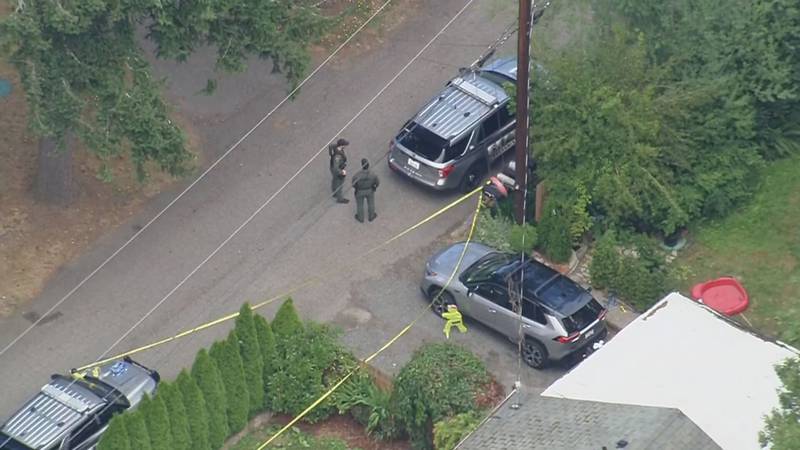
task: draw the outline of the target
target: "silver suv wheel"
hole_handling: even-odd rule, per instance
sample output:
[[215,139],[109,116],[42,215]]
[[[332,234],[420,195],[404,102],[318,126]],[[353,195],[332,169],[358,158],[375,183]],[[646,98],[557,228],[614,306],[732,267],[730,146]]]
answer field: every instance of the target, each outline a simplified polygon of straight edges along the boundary
[[543,345],[536,341],[530,338],[526,338],[523,344],[522,355],[523,359],[527,365],[536,369],[541,369],[545,367],[548,357],[547,352]]

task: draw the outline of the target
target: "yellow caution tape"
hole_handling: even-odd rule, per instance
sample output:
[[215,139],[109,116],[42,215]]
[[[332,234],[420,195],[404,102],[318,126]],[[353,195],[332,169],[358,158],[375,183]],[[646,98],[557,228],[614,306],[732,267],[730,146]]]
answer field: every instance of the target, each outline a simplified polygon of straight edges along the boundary
[[[119,359],[123,357],[143,352],[215,326],[238,317],[239,311],[194,327],[167,338],[142,346],[133,349],[80,367],[76,370],[81,371]],[[367,251],[365,255],[371,254],[423,225],[463,202],[481,190],[483,187],[478,187],[435,212],[419,222],[373,248]],[[299,290],[322,280],[334,272],[340,273],[342,268],[337,266],[336,270],[313,278],[309,278],[293,288],[283,293],[251,306],[251,310],[256,310],[288,296]]]
[[[447,281],[434,299],[424,307],[420,314],[380,348],[365,359],[363,363],[368,363],[393,344],[410,330],[424,315],[429,310],[431,306],[446,289],[452,281],[459,268],[462,263],[468,246],[472,238],[476,225],[482,203],[482,199],[479,198],[466,241],[455,267]],[[304,417],[326,399],[362,367],[357,365],[341,379],[299,414],[266,441],[259,446],[257,450],[262,450],[280,436]],[[482,188],[470,192],[467,196],[472,195]],[[464,200],[463,196],[459,201]]]

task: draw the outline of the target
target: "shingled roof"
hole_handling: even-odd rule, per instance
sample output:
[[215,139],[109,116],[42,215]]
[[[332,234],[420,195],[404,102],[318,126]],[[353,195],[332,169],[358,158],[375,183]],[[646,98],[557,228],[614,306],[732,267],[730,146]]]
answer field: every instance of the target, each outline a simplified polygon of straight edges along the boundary
[[[480,427],[459,446],[457,450],[531,450],[536,449],[559,450],[594,450],[623,448],[627,450],[639,449],[668,450],[716,450],[721,448],[696,425],[677,409],[626,405],[544,397],[533,394],[520,394],[513,397],[503,405]],[[514,404],[520,405],[517,409],[512,408]]]

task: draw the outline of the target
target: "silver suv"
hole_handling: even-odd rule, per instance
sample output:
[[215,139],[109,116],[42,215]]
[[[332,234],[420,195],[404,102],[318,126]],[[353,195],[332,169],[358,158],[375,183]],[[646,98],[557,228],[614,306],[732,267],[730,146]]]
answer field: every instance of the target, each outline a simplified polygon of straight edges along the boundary
[[513,342],[517,342],[520,324],[519,315],[513,311],[508,289],[509,281],[516,286],[522,285],[521,328],[524,335],[523,358],[529,366],[539,369],[545,367],[548,362],[563,359],[606,337],[605,310],[589,292],[567,277],[534,260],[521,260],[519,255],[502,253],[479,243],[470,243],[460,267],[447,289],[437,297],[453,272],[465,244],[458,243],[438,252],[427,261],[421,287],[423,293],[434,302],[432,309],[440,316],[448,304],[456,304],[462,313],[505,335]]
[[85,450],[94,449],[113,415],[136,407],[145,394],[153,396],[160,378],[158,373],[141,365],[126,357],[121,360],[113,361],[82,373],[74,373],[70,376],[52,374],[51,381],[0,427],[0,448],[4,450],[28,450],[32,449],[51,450]]
[[474,189],[488,171],[493,161],[514,147],[515,118],[508,109],[509,98],[502,85],[516,82],[516,58],[506,58],[497,60],[478,70],[466,72],[448,82],[443,91],[407,122],[391,142],[388,163],[392,170],[414,181],[438,190],[460,189],[465,192]]

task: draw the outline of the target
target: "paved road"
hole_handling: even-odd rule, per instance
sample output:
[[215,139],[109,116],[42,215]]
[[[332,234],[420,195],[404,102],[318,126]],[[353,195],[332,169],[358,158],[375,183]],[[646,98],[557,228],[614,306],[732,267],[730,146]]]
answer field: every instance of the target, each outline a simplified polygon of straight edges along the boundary
[[[464,4],[467,0],[406,0],[390,14],[408,16],[387,35],[365,41],[319,73],[294,100],[272,117],[181,200],[44,321],[0,358],[0,416],[6,415],[54,373],[94,360],[201,262],[301,166],[331,139]],[[383,161],[375,166],[382,181],[377,197],[379,218],[372,225],[354,222],[352,205],[338,205],[329,200],[328,159],[324,151],[289,187],[110,353],[120,352],[236,310],[244,300],[254,302],[283,293],[310,275],[329,270],[337,271],[333,279],[293,294],[299,309],[305,318],[335,322],[345,329],[344,339],[360,357],[374,351],[384,339],[398,331],[424,302],[416,286],[424,258],[462,224],[474,205],[462,205],[366,259],[362,253],[455,198],[451,195],[438,195],[415,187],[391,174]],[[472,61],[512,19],[513,11],[493,12],[494,1],[476,1],[458,21],[343,134],[350,140],[349,157],[354,162],[365,156],[377,161],[386,152],[388,139],[410,115],[462,66]],[[270,74],[269,65],[255,60],[246,73],[223,78],[214,97],[194,95],[205,83],[214,54],[205,50],[185,64],[156,63],[156,71],[169,78],[169,99],[191,120],[209,154],[220,154],[280,100],[287,90],[283,82]],[[26,311],[27,316],[42,314],[181,191],[186,184],[158,197],[142,213],[96,243],[89,252],[64,267]],[[480,354],[506,386],[515,378],[517,360],[512,345],[476,324],[469,324],[470,332],[454,338]],[[226,325],[138,356],[139,361],[158,368],[168,379],[190,364],[195,352],[228,332]],[[394,373],[421,342],[442,340],[441,321],[427,314],[420,325],[376,361],[380,368]],[[0,320],[0,346],[4,346],[31,323],[21,315]],[[560,368],[538,373],[523,367],[523,384],[541,390],[562,372]],[[262,311],[270,318],[278,304]]]

